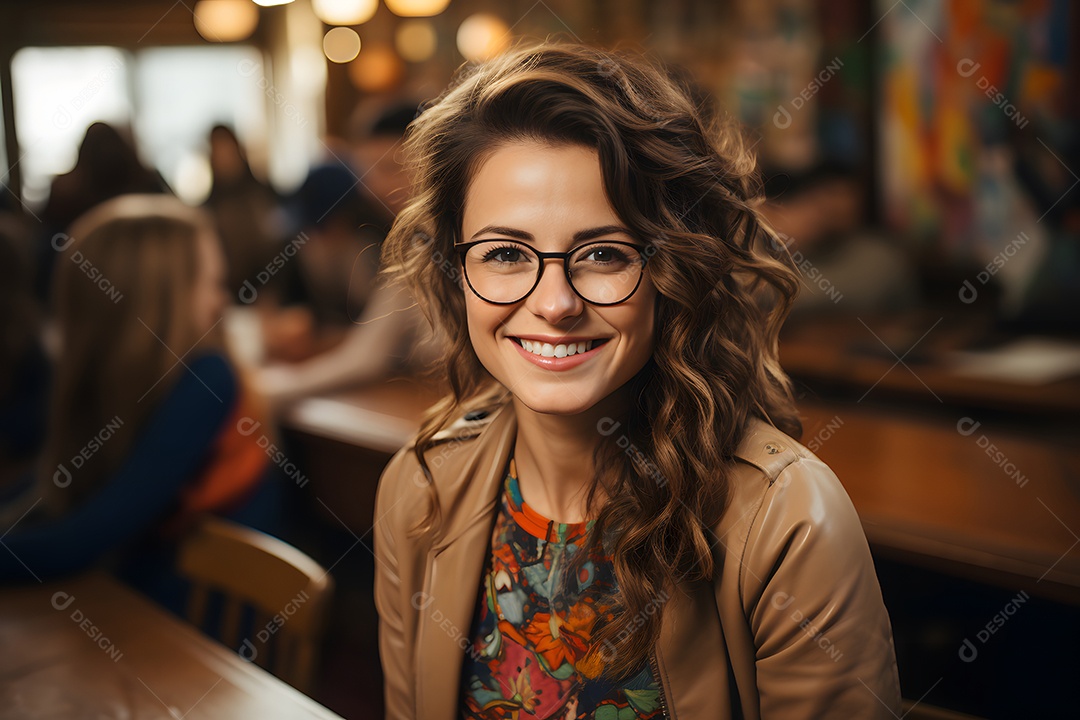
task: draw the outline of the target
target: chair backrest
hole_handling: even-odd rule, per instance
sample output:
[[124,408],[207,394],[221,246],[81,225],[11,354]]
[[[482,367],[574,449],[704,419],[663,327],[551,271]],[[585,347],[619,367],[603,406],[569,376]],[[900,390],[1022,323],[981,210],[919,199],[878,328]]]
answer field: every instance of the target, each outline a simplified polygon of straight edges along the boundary
[[[309,691],[315,668],[317,652],[333,590],[333,580],[319,564],[293,546],[260,532],[219,518],[207,517],[181,542],[178,560],[178,571],[193,584],[187,610],[188,620],[238,652],[243,657],[258,664],[305,693]],[[216,629],[207,627],[212,596],[221,596],[220,614]]]

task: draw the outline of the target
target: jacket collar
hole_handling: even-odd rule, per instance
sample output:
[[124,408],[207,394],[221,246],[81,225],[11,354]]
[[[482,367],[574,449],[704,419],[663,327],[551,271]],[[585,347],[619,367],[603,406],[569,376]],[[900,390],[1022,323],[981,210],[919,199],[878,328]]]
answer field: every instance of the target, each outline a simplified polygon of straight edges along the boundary
[[504,473],[516,439],[517,423],[512,404],[506,404],[481,420],[473,421],[479,428],[464,428],[459,434],[451,436],[428,452],[428,460],[435,482],[443,525],[433,541],[432,552],[437,555],[457,541],[480,520],[489,516],[498,499]]
[[443,525],[430,550],[423,594],[413,600],[420,612],[417,661],[418,678],[417,715],[432,720],[455,720],[462,664],[471,647],[470,632],[489,546],[493,520],[505,469],[516,437],[516,420],[511,404],[493,412],[478,437],[467,429],[431,449],[426,455],[435,480]]

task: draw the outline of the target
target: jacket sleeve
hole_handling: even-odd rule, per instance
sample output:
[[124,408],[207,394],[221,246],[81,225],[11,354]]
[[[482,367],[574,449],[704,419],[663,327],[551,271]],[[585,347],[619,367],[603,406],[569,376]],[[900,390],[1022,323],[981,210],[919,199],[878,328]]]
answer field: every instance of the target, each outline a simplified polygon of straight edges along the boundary
[[402,539],[395,537],[395,528],[402,527],[394,518],[402,512],[402,486],[409,482],[407,468],[410,464],[406,456],[412,453],[412,448],[408,447],[398,452],[383,472],[379,482],[376,498],[373,540],[374,544],[375,568],[374,592],[379,621],[379,649],[384,681],[385,718],[395,720],[415,717],[413,682],[414,676],[411,650],[405,635],[405,609],[412,608],[412,599],[404,597],[399,571],[398,554],[402,547]]
[[69,515],[39,526],[13,530],[0,539],[0,583],[45,580],[80,571],[90,566],[109,551],[134,541],[158,522],[175,501],[182,486],[191,479],[204,463],[236,400],[237,382],[226,358],[215,354],[198,358],[149,418],[122,465],[101,490]]
[[783,469],[767,490],[748,537],[742,567],[740,592],[756,648],[756,670],[762,718],[894,718],[900,715],[900,692],[890,622],[884,606],[871,555],[858,516],[839,480],[825,464],[813,457],[800,457]]

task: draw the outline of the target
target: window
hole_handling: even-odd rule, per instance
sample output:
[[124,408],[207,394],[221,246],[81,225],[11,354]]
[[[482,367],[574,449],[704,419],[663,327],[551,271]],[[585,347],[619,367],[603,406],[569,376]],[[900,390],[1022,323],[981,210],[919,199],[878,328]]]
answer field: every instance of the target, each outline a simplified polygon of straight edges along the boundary
[[20,155],[18,160],[23,179],[23,200],[32,207],[42,205],[47,197],[51,176],[69,171],[74,164],[78,147],[87,127],[96,120],[125,126],[131,121],[131,106],[127,89],[128,58],[123,51],[106,47],[83,47],[79,48],[26,48],[16,52],[12,60],[12,76],[16,131]]
[[[207,139],[213,124],[231,125],[246,148],[253,165],[283,188],[300,183],[312,157],[297,158],[285,153],[278,159],[266,155],[272,128],[270,114],[287,110],[316,119],[316,98],[296,98],[297,102],[283,103],[269,92],[261,52],[248,45],[149,48],[135,52],[110,47],[21,48],[12,59],[13,93],[24,202],[36,208],[46,202],[52,177],[71,170],[87,127],[98,120],[130,129],[144,164],[157,170],[180,197],[193,205],[205,199],[210,187]],[[289,123],[288,131],[294,136],[298,131],[317,141],[319,122]],[[319,143],[309,141],[300,147],[317,148]],[[289,121],[283,116],[278,125]]]

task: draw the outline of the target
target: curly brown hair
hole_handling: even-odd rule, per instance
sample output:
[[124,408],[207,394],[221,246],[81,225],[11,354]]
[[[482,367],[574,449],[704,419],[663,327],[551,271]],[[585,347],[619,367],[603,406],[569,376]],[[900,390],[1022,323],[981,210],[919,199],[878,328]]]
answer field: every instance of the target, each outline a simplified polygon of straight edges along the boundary
[[460,240],[467,187],[481,163],[503,144],[525,140],[584,146],[598,152],[605,192],[618,216],[636,236],[648,241],[648,274],[657,291],[655,351],[633,381],[633,409],[621,422],[619,436],[601,431],[587,501],[594,523],[589,545],[602,544],[613,560],[618,589],[615,618],[594,634],[592,647],[577,667],[587,676],[623,677],[639,669],[659,637],[662,611],[655,610],[674,583],[712,578],[714,568],[712,531],[725,509],[732,457],[752,416],[795,436],[802,434],[789,381],[778,363],[778,334],[799,285],[786,250],[755,209],[762,193],[754,162],[738,129],[695,104],[695,92],[668,71],[636,55],[550,41],[514,49],[480,66],[465,66],[444,93],[418,116],[406,134],[405,153],[413,175],[413,200],[398,217],[384,245],[385,274],[408,284],[429,321],[445,334],[449,360],[439,368],[452,391],[425,420],[414,449],[428,482],[431,503],[413,532],[433,532],[440,523],[434,487],[424,455],[436,433],[465,410],[505,403],[508,395],[483,368],[470,344],[456,243]]

